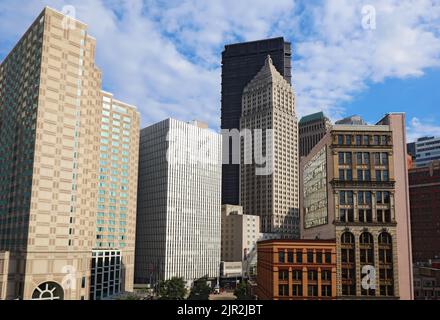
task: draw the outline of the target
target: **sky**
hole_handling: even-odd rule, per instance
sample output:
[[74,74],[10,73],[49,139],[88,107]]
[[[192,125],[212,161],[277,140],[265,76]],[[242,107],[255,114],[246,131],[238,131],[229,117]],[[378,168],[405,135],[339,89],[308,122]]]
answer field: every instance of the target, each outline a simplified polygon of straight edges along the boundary
[[208,123],[211,128],[218,129],[220,124],[221,88],[221,54],[225,44],[282,36],[292,44],[293,58],[292,83],[296,96],[297,117],[323,110],[333,121],[357,113],[370,123],[376,123],[386,112],[407,112],[408,141],[427,135],[440,136],[440,0],[208,0],[22,0],[18,1],[0,0],[0,61],[4,58],[46,5],[61,11],[72,5],[75,9],[71,14],[88,25],[90,35],[97,39],[96,63],[103,73],[103,89],[114,93],[115,98],[137,106],[141,114],[143,127],[170,117],[186,121],[197,119]]

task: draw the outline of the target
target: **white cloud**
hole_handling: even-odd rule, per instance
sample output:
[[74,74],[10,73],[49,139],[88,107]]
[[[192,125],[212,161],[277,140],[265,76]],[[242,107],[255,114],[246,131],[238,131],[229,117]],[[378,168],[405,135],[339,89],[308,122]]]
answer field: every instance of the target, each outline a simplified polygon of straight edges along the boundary
[[[421,77],[427,68],[440,66],[440,2],[436,0],[371,0],[367,2],[360,0],[331,0],[316,2],[293,0],[279,0],[269,2],[265,0],[187,0],[183,1],[137,0],[93,0],[89,1],[73,0],[30,0],[25,7],[21,2],[0,0],[0,43],[4,43],[4,39],[18,39],[46,3],[60,10],[64,4],[71,4],[76,7],[78,17],[89,25],[91,34],[97,38],[97,63],[103,72],[105,89],[113,91],[116,97],[138,106],[142,113],[144,126],[171,116],[184,120],[198,119],[209,122],[212,127],[218,127],[220,120],[221,53],[224,44],[244,40],[252,40],[281,35],[292,42],[294,58],[293,71],[293,82],[298,102],[297,107],[300,115],[323,109],[332,119],[346,115],[343,105],[373,82],[380,82],[390,78]],[[377,30],[362,30],[362,5],[373,5],[377,13]]]
[[413,117],[410,122],[407,128],[407,142],[413,142],[417,140],[417,138],[423,137],[430,136],[440,137],[440,127],[432,122],[432,120],[427,120],[425,119],[421,120],[417,117]]

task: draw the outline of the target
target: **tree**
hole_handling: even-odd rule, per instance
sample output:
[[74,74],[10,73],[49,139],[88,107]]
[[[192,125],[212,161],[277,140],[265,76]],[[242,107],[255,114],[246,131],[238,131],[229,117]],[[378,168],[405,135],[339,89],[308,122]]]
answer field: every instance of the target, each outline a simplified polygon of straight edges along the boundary
[[171,279],[166,281],[162,281],[160,284],[159,295],[160,293],[160,299],[163,300],[184,300],[187,294],[187,290],[185,286],[185,282],[183,278],[179,278],[175,277]]
[[234,294],[237,298],[237,300],[252,300],[251,292],[251,288],[248,282],[247,281],[243,281],[238,284],[234,292]]
[[211,292],[211,288],[210,287],[207,283],[207,279],[199,279],[201,280],[195,282],[188,299],[191,300],[209,300],[209,296]]

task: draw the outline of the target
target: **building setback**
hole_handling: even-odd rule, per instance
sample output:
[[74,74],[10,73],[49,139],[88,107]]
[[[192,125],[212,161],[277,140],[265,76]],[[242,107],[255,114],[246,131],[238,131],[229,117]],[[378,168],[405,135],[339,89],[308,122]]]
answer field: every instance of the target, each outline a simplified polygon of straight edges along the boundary
[[199,123],[186,123],[172,119],[168,119],[141,130],[140,147],[138,200],[136,247],[135,282],[141,284],[155,283],[175,277],[182,277],[189,283],[202,277],[217,278],[220,268],[221,236],[221,136],[211,131]]
[[[240,119],[242,111],[242,96],[244,88],[264,65],[266,57],[270,54],[272,58],[274,66],[290,85],[291,81],[291,44],[285,41],[281,36],[280,38],[268,39],[250,42],[227,45],[222,54],[222,95],[221,118],[221,128],[229,130],[240,128]],[[226,204],[239,205],[239,196],[240,198],[239,184],[240,168],[238,164],[232,164],[231,158],[229,164],[223,165],[222,180],[222,204]]]
[[309,115],[302,118],[299,123],[299,143],[300,157],[307,156],[316,144],[323,138],[326,133],[331,127],[331,122],[322,112]]
[[409,185],[411,213],[411,226],[413,258],[413,262],[426,262],[432,259],[440,259],[440,243],[439,239],[440,231],[440,161],[433,161],[427,167],[415,168],[409,170]]
[[[337,255],[337,297],[363,297],[413,299],[410,216],[405,137],[405,116],[401,114],[389,114],[375,125],[364,125],[354,124],[334,125],[330,131],[301,162],[301,237],[305,239],[336,239]],[[362,280],[366,274],[361,274],[364,267],[369,268],[373,267],[376,275],[376,288],[362,285]]]
[[[98,190],[101,126],[103,107],[103,95],[101,91],[101,74],[94,62],[96,41],[88,35],[86,25],[46,7],[0,66],[0,251],[4,251],[2,264],[9,266],[1,285],[4,299],[57,299],[76,300],[93,298],[95,289],[106,295],[132,289],[132,276],[124,274],[126,270],[130,270],[130,259],[126,260],[128,269],[121,268],[124,258],[120,255],[119,266],[114,265],[113,284],[107,283],[98,274],[94,274],[91,267],[93,251],[96,247]],[[135,185],[138,170],[134,165],[126,178]],[[133,117],[132,139],[129,143],[137,143],[135,136],[140,126]],[[130,236],[124,241],[127,248],[134,248],[134,237]],[[118,251],[120,243],[115,240],[114,245],[101,248]],[[131,208],[127,213],[127,221],[133,222],[134,213]],[[134,164],[138,161],[135,150],[130,156]],[[93,278],[97,287],[90,286]],[[126,207],[134,206],[132,200]],[[103,270],[95,269],[97,273]]]

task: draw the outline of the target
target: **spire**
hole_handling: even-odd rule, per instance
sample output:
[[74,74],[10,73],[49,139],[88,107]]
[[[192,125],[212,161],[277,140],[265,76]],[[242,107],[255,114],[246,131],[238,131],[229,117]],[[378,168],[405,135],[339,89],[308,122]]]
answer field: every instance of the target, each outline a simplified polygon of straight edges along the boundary
[[270,55],[267,55],[267,57],[265,61],[265,65],[268,66],[273,65],[273,63],[272,59]]
[[273,64],[273,61],[270,55],[267,55],[264,65],[251,81],[248,84],[245,88],[245,92],[249,87],[251,87],[254,85],[258,85],[258,83],[265,82],[272,82],[276,81],[285,82],[285,81],[282,75],[278,72]]

